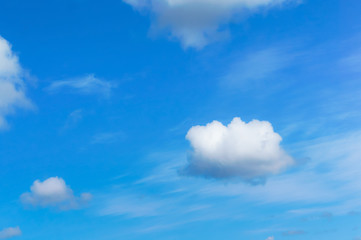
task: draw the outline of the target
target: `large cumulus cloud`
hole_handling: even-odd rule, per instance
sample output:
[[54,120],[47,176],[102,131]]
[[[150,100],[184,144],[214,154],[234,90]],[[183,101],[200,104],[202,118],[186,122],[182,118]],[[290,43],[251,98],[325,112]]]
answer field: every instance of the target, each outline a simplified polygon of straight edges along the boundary
[[179,39],[184,47],[189,47],[202,48],[210,42],[220,40],[228,35],[226,24],[235,20],[243,15],[252,13],[262,8],[268,8],[281,5],[286,2],[293,2],[297,0],[122,0],[137,9],[150,11],[154,17],[153,29],[169,29],[172,37]]
[[224,178],[237,177],[247,181],[255,182],[262,181],[269,175],[276,174],[280,172],[293,163],[293,159],[284,151],[280,145],[282,139],[280,135],[275,132],[270,122],[255,120],[247,123],[238,118],[234,118],[230,124],[226,126],[216,120],[204,126],[195,126],[190,129],[185,138],[190,141],[193,151],[189,154],[188,161],[189,163],[184,172],[191,175],[196,175],[214,178]]

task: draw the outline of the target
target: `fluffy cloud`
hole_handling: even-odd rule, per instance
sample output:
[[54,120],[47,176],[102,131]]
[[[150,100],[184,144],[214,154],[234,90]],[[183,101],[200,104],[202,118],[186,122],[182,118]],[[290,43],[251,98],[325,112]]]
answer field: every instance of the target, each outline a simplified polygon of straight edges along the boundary
[[0,128],[6,128],[8,124],[5,117],[9,115],[14,113],[16,108],[31,108],[32,106],[31,101],[27,98],[25,93],[24,72],[19,63],[18,57],[12,52],[11,46],[9,42],[4,39],[5,38],[0,37]]
[[38,180],[35,181],[31,187],[31,191],[21,195],[21,200],[23,204],[35,206],[48,207],[54,207],[58,208],[62,210],[67,210],[77,208],[83,204],[90,200],[91,196],[89,193],[83,193],[78,197],[74,196],[72,189],[66,185],[65,181],[61,178],[57,177],[52,177],[42,182]]
[[268,8],[280,5],[293,0],[205,0],[122,0],[140,10],[148,10],[155,16],[155,20],[153,24],[153,29],[169,29],[172,37],[178,38],[185,48],[189,47],[202,48],[210,42],[222,39],[228,35],[227,29],[224,27],[228,22],[236,21],[239,16],[252,13],[262,8]]
[[8,239],[13,237],[20,236],[22,233],[19,227],[9,227],[11,228],[2,229],[4,230],[0,231],[0,239]]
[[278,173],[293,163],[293,159],[281,148],[280,143],[282,139],[280,135],[274,132],[272,125],[266,121],[254,120],[248,123],[244,122],[239,118],[234,118],[228,126],[224,126],[221,122],[215,121],[204,126],[196,126],[191,128],[186,135],[186,139],[190,141],[193,151],[188,158],[189,164],[184,171],[191,175],[197,175],[214,178],[221,178],[238,177],[244,180],[256,183],[263,180],[266,176]]
[[45,89],[50,92],[54,92],[63,89],[73,90],[82,94],[88,94],[86,95],[95,94],[102,95],[106,97],[109,97],[111,93],[112,88],[114,88],[116,84],[106,81],[105,81],[95,77],[93,74],[92,74],[82,77],[58,81],[53,82],[50,86]]
[[271,237],[269,237],[265,240],[274,240],[275,239],[272,235]]

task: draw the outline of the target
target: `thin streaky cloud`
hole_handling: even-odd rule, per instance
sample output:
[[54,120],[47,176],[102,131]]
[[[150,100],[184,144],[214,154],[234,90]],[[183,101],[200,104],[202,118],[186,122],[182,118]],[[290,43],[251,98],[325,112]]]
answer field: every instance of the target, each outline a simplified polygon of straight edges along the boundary
[[262,84],[264,80],[275,78],[277,73],[292,65],[296,55],[295,53],[290,53],[287,48],[275,47],[260,50],[244,55],[243,55],[234,61],[226,72],[220,79],[222,85],[227,87],[236,88],[248,89],[256,85]]
[[62,131],[75,127],[83,118],[84,112],[82,109],[78,109],[73,111],[68,115],[68,116],[61,130]]
[[50,84],[46,89],[47,91],[52,93],[57,92],[63,90],[67,90],[69,91],[86,95],[101,95],[108,98],[111,94],[112,89],[116,87],[115,83],[108,81],[102,80],[98,78],[93,74],[92,74],[81,77],[73,78],[63,80],[55,81]]
[[341,67],[345,68],[349,71],[359,73],[361,73],[361,49],[360,49],[345,57],[340,60]]
[[122,131],[117,131],[115,132],[106,132],[98,133],[93,136],[91,140],[91,144],[107,144],[114,143],[125,138],[125,133]]

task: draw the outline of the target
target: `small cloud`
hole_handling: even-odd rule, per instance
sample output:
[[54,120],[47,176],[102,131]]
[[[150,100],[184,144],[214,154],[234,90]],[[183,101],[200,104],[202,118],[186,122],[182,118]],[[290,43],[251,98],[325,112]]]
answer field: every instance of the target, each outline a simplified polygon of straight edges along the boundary
[[272,235],[271,237],[269,237],[265,240],[274,240],[275,239]]
[[0,231],[0,239],[8,239],[18,236],[20,236],[22,233],[19,227],[8,227],[10,228],[6,228]]
[[44,207],[52,207],[64,210],[76,209],[87,203],[92,197],[90,193],[83,193],[78,197],[74,196],[72,189],[66,185],[65,181],[61,178],[57,177],[51,177],[42,182],[38,180],[35,181],[31,187],[31,191],[21,195],[21,200],[24,205],[28,205]]
[[282,137],[274,131],[270,122],[255,120],[247,123],[238,118],[234,118],[228,126],[224,126],[221,122],[215,121],[204,126],[195,126],[190,129],[185,138],[190,141],[193,150],[188,157],[188,165],[183,172],[190,175],[214,178],[227,178],[236,177],[252,183],[260,183],[269,175],[279,173],[287,167],[293,164],[293,159],[284,151],[280,145]]
[[51,83],[51,85],[46,88],[47,91],[52,93],[64,89],[87,95],[101,95],[105,97],[109,97],[112,89],[116,87],[116,84],[96,78],[93,74],[82,77],[69,79],[58,81]]
[[26,88],[24,80],[26,78],[26,74],[20,65],[18,58],[12,51],[10,43],[0,36],[0,129],[5,129],[9,127],[6,117],[9,115],[14,114],[16,109],[31,109],[34,107],[32,103],[26,95]]
[[305,234],[305,231],[301,230],[291,230],[289,231],[283,232],[282,235],[285,236],[292,236],[301,235]]
[[124,138],[125,134],[121,131],[117,131],[119,132],[111,132],[99,133],[93,136],[92,141],[91,139],[91,144],[108,144],[113,143],[119,140]]
[[285,3],[292,2],[300,2],[297,0],[264,0],[260,1],[238,0],[148,0],[122,0],[126,3],[141,11],[149,11],[155,17],[152,26],[153,31],[165,30],[170,32],[170,37],[178,39],[182,44],[184,48],[193,48],[200,49],[210,43],[224,39],[229,36],[228,24],[237,21],[242,17],[256,12],[262,9],[268,9],[273,7],[280,6]]
[[82,109],[79,109],[75,110],[69,114],[63,127],[62,130],[65,130],[71,128],[75,126],[82,120],[83,116],[83,111]]

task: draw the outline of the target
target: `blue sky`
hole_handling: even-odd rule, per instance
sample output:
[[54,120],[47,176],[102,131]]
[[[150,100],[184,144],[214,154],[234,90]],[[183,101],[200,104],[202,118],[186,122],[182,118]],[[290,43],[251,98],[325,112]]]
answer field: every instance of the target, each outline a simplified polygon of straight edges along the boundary
[[158,0],[109,0],[105,1],[79,0],[48,1],[0,0],[0,239],[67,239],[112,240],[119,239],[210,240],[221,239],[256,240],[300,239],[361,240],[361,110],[361,3],[356,0],[345,1],[299,0]]

